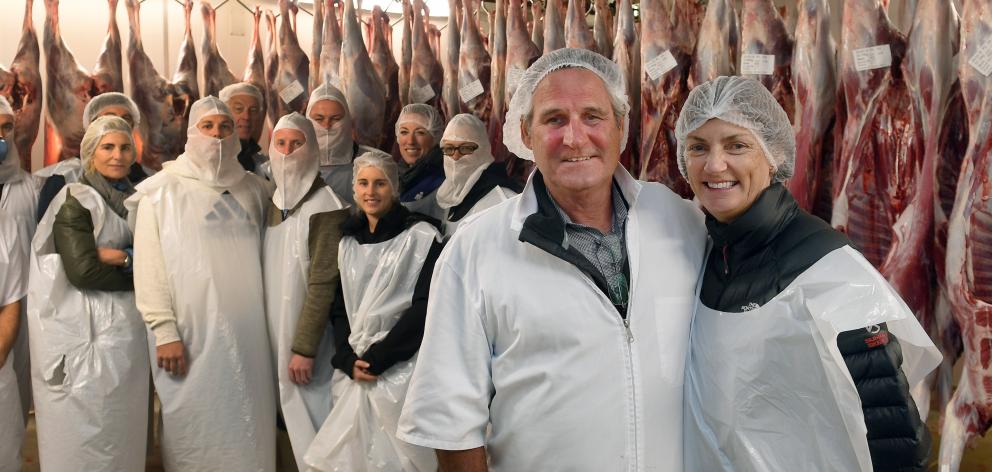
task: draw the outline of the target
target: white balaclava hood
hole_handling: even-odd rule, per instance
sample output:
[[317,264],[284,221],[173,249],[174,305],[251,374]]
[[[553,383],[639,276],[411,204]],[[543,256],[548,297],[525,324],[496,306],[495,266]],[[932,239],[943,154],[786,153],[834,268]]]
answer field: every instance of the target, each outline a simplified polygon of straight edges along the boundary
[[312,92],[305,115],[309,118],[314,105],[321,101],[328,100],[338,102],[342,106],[344,113],[342,118],[327,130],[315,122],[313,124],[319,147],[319,166],[351,164],[353,155],[353,122],[346,99],[343,93],[329,83],[325,83]]
[[[310,189],[318,174],[319,169],[318,160],[319,149],[313,123],[297,111],[282,117],[277,123],[273,130],[273,134],[269,147],[269,160],[271,167],[272,175],[277,187],[273,197],[273,202],[280,210],[288,210],[293,208],[300,202]],[[277,151],[275,133],[283,129],[293,129],[302,132],[306,141],[303,145],[287,155]]]
[[176,159],[183,162],[196,179],[211,187],[232,187],[248,174],[236,159],[241,147],[237,134],[233,132],[227,138],[219,139],[202,134],[196,125],[206,116],[223,115],[233,120],[233,116],[226,105],[216,97],[208,96],[196,101],[191,108],[185,152]]
[[471,154],[462,156],[456,161],[450,156],[444,155],[444,163],[445,179],[436,192],[437,203],[441,208],[446,209],[459,205],[470,191],[485,170],[494,160],[485,125],[474,114],[460,114],[453,117],[445,130],[441,140],[441,147],[450,142],[471,142],[478,145],[478,149]]
[[[5,147],[5,152],[0,152],[0,156],[4,156],[0,162],[0,184],[5,184],[18,181],[24,176],[20,169],[20,159],[15,145],[14,132],[4,138],[4,142],[0,147]],[[0,96],[0,115],[8,115],[15,118],[14,111],[5,97]]]

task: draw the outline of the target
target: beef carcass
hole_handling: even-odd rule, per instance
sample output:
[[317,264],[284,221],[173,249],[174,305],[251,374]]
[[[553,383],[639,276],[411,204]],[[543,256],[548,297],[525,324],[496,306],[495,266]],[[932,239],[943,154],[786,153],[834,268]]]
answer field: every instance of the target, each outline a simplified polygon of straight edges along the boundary
[[688,93],[687,81],[691,58],[689,51],[683,49],[688,40],[677,36],[676,30],[670,20],[669,10],[664,7],[662,0],[641,0],[641,16],[641,110],[640,168],[638,174],[640,179],[661,182],[683,197],[691,196],[691,190],[679,172],[677,162],[677,148],[674,134],[675,124]]
[[932,272],[931,265],[932,234],[933,171],[924,167],[922,140],[923,135],[917,105],[899,68],[906,55],[906,39],[889,21],[880,0],[859,0],[846,3],[842,22],[841,82],[847,117],[842,141],[834,162],[835,194],[832,225],[846,233],[853,243],[898,292],[926,329],[930,329]]
[[543,49],[543,53],[546,54],[558,49],[564,48],[566,44],[565,37],[565,26],[563,13],[564,8],[561,0],[547,0],[544,15],[544,30],[543,34],[544,40]]
[[324,18],[322,26],[322,44],[319,59],[319,84],[330,82],[336,87],[340,87],[340,83],[339,70],[341,59],[342,35],[337,16],[337,11],[334,5],[335,0],[326,0],[324,11]]
[[794,43],[782,19],[771,0],[744,0],[742,18],[742,38],[740,68],[740,74],[758,80],[771,92],[790,118],[794,117],[795,107],[795,97],[791,80]]
[[828,0],[804,0],[800,6],[793,57],[792,87],[795,91],[795,112],[793,119],[796,136],[796,154],[794,175],[787,183],[788,188],[801,208],[811,212],[819,192],[829,189],[829,184],[820,184],[830,177],[828,168],[822,173],[824,162],[831,162],[831,156],[824,157],[824,153],[832,151],[833,147],[830,143],[834,127],[837,92],[835,61],[836,46],[830,34],[831,15]]
[[[699,35],[695,42],[695,52],[692,58],[692,64],[688,81],[690,90],[700,84],[725,75],[736,75],[737,71],[736,65],[740,43],[740,32],[738,26],[738,17],[734,7],[729,0],[712,0],[707,4],[704,17],[700,26]],[[682,35],[683,45],[692,41],[683,36],[689,34],[689,28],[677,29]]]
[[197,60],[191,29],[192,0],[185,0],[185,35],[181,45],[178,66],[171,82],[161,77],[143,48],[140,25],[140,0],[127,0],[126,6],[129,20],[129,42],[127,51],[130,79],[130,95],[135,102],[141,114],[141,123],[139,130],[142,164],[153,169],[160,169],[163,162],[174,159],[184,151],[186,140],[190,107],[200,97],[197,81]]
[[640,169],[639,154],[640,133],[641,79],[640,45],[630,0],[620,0],[617,6],[617,14],[618,20],[613,48],[613,59],[621,68],[624,73],[627,84],[627,93],[631,108],[628,138],[625,148],[620,157],[620,161],[633,175],[637,175]]
[[414,13],[412,26],[413,30],[413,59],[410,72],[410,83],[409,96],[411,103],[425,103],[441,111],[440,102],[443,77],[443,70],[436,58],[430,45],[430,36],[425,27],[425,19],[423,15],[424,7],[422,0],[415,0],[413,9]]
[[278,114],[277,104],[279,100],[278,94],[278,90],[273,87],[278,73],[279,59],[278,35],[276,23],[276,15],[267,9],[264,13],[264,18],[266,22],[268,34],[268,41],[266,57],[265,74],[266,85],[265,90],[267,116],[269,120],[270,127],[274,127],[280,117]]
[[507,55],[506,6],[505,0],[496,0],[495,20],[492,26],[493,32],[493,41],[490,45],[490,51],[492,60],[491,75],[492,112],[488,124],[488,132],[494,156],[497,161],[505,161],[510,157],[510,153],[503,143],[502,130],[505,117],[507,80]]
[[233,74],[218,48],[216,28],[216,12],[210,3],[206,1],[201,1],[201,12],[204,24],[204,36],[201,46],[201,53],[204,63],[204,96],[218,96],[221,89],[238,81],[237,77]]
[[324,4],[323,0],[315,0],[313,6],[312,19],[313,17],[312,34],[312,44],[309,80],[309,89],[314,90],[322,84],[321,77],[321,55],[323,44],[324,18]]
[[92,75],[88,74],[78,63],[63,41],[60,32],[58,8],[59,0],[45,0],[46,20],[43,34],[44,48],[46,52],[46,125],[45,164],[51,164],[59,160],[78,156],[80,143],[85,131],[82,121],[83,110],[91,98],[105,92],[123,92],[123,85],[121,65],[121,43],[116,21],[117,0],[108,0],[109,14],[108,34]]
[[372,26],[372,36],[370,52],[370,59],[378,75],[384,86],[385,98],[385,119],[381,144],[378,149],[391,150],[395,141],[395,133],[391,132],[394,128],[402,107],[399,97],[399,86],[398,79],[399,67],[394,58],[389,41],[390,21],[388,16],[379,6],[375,6],[371,14],[370,22]]
[[544,42],[544,14],[540,7],[540,3],[536,1],[532,1],[530,9],[531,9],[532,22],[531,33],[531,41],[536,45],[543,50]]
[[447,27],[448,32],[446,38],[443,65],[442,99],[443,111],[446,121],[450,119],[461,112],[461,101],[459,97],[459,83],[458,76],[460,37],[457,15],[458,5],[458,0],[448,0],[450,13],[448,18]]
[[[440,54],[440,48],[441,32],[436,26],[429,22],[428,10],[425,3],[424,17],[428,40],[428,43],[436,61],[439,64],[443,63]],[[442,72],[442,78],[443,76],[443,70]]]
[[960,329],[963,348],[961,376],[958,385],[945,410],[941,435],[939,469],[957,472],[966,445],[992,427],[992,75],[986,75],[992,31],[992,3],[979,0],[969,0],[964,3],[961,19],[961,50],[959,54],[958,74],[967,115],[969,133],[967,151],[963,161],[948,232],[946,268],[946,283],[954,317]]
[[43,87],[40,72],[40,51],[37,36],[33,26],[32,16],[33,0],[25,0],[25,13],[22,25],[22,33],[15,56],[8,71],[0,66],[0,92],[8,101],[15,113],[15,126],[14,145],[20,157],[22,169],[31,170],[31,151],[38,134],[41,112]]
[[[268,83],[269,89],[275,92],[273,98],[275,99],[276,119],[292,112],[304,113],[309,99],[308,87],[309,83],[309,59],[301,48],[295,31],[291,26],[289,0],[279,0],[280,16],[280,21],[277,44],[278,56],[277,68],[274,81]],[[362,51],[365,52],[364,44]]]
[[410,0],[402,0],[403,18],[403,34],[401,47],[399,77],[400,100],[403,107],[411,102],[409,97],[413,51],[413,34],[412,30],[413,14],[413,8]]
[[541,56],[541,49],[531,41],[524,27],[522,0],[510,0],[506,34],[507,40],[506,62],[507,78],[505,96],[506,103],[508,107],[520,78],[528,67]]
[[[265,66],[261,42],[260,29],[262,14],[260,9],[257,5],[253,11],[253,31],[249,48],[247,61],[245,70],[243,74],[242,81],[254,85],[264,97],[267,93],[267,87],[265,75]],[[253,126],[252,136],[257,142],[261,135],[264,124],[264,119],[266,115],[266,104],[264,100],[259,106],[260,110],[257,121]]]
[[383,126],[385,118],[385,101],[386,93],[384,85],[380,80],[364,45],[362,33],[352,0],[346,0],[342,19],[343,23],[343,38],[340,71],[343,88],[355,126],[357,143],[369,146],[380,146],[383,141]]
[[[709,0],[676,0],[672,2],[670,19],[675,29],[676,36],[686,42],[683,46],[684,50],[691,51],[695,51],[697,39],[701,34],[701,26],[708,8]],[[736,30],[738,22],[735,15],[735,22],[733,26]],[[737,44],[732,45],[736,48]]]
[[612,57],[613,53],[613,38],[610,32],[612,21],[610,18],[608,0],[594,0],[595,17],[594,21],[593,36],[597,52],[607,57]]
[[468,0],[463,10],[463,19],[461,27],[459,57],[458,78],[464,92],[460,94],[463,108],[474,114],[485,123],[489,120],[492,107],[492,96],[490,92],[492,59],[484,46],[481,33],[476,22],[470,20],[476,6],[480,4],[474,0]]
[[565,46],[569,48],[581,48],[596,51],[596,44],[593,35],[588,26],[586,19],[586,11],[583,0],[568,0],[565,24]]

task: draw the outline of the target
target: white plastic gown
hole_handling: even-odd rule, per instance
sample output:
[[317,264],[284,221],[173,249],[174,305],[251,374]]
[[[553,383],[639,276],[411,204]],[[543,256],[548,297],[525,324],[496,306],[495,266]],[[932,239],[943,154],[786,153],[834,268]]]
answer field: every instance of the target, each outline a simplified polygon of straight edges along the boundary
[[75,471],[79,470],[130,471],[144,469],[146,445],[149,365],[144,324],[136,307],[132,291],[79,290],[68,281],[61,256],[56,252],[53,234],[55,217],[65,202],[68,192],[90,212],[97,246],[121,249],[131,246],[132,236],[125,220],[112,211],[100,195],[90,187],[74,183],[66,186],[58,193],[39,224],[32,246],[28,317],[30,328],[33,380],[40,461],[46,471]]
[[[280,404],[297,464],[303,464],[303,456],[331,409],[331,379],[333,371],[331,361],[334,351],[332,328],[329,323],[321,340],[315,357],[311,381],[306,385],[296,385],[289,377],[288,365],[293,355],[291,350],[299,319],[306,297],[311,258],[309,251],[310,220],[313,215],[345,208],[344,204],[330,188],[325,186],[316,191],[282,222],[265,230],[263,258],[267,321],[278,383]],[[276,193],[277,207],[294,207],[311,187],[317,175],[317,147],[311,125],[301,114],[284,116],[274,129],[289,128],[303,130],[308,142],[287,158],[296,161],[282,164],[283,156],[278,151],[271,152],[274,175],[278,187]],[[300,126],[291,118],[296,115],[308,126]]]
[[[314,470],[359,472],[366,471],[437,471],[437,463],[432,450],[405,443],[396,438],[397,424],[407,388],[416,360],[416,355],[409,360],[398,363],[379,376],[374,383],[356,382],[336,369],[332,386],[335,407],[321,428],[306,455],[306,464]],[[340,243],[339,261],[344,299],[351,329],[349,342],[356,353],[363,353],[373,344],[384,339],[406,309],[410,307],[416,283],[431,246],[440,236],[436,228],[421,221],[391,240],[376,244],[360,244],[352,237],[344,237]]]
[[497,205],[509,199],[517,194],[509,189],[498,186],[494,188],[481,199],[473,205],[471,209],[461,218],[457,221],[449,221],[448,216],[450,209],[444,209],[445,216],[443,220],[444,232],[445,238],[449,238],[454,235],[461,223],[465,222],[468,218],[489,208]]
[[941,356],[905,303],[860,254],[846,246],[828,254],[793,281],[783,292],[761,307],[742,313],[723,313],[698,304],[691,332],[691,343],[686,382],[686,470],[725,471],[774,471],[795,470],[872,471],[860,398],[836,342],[839,333],[886,323],[889,331],[899,340],[903,355],[902,368],[910,385],[915,385],[940,363]]
[[20,448],[24,432],[26,408],[31,402],[28,356],[27,323],[24,315],[28,285],[28,277],[30,242],[35,229],[35,213],[37,198],[37,190],[33,181],[26,172],[18,171],[18,176],[4,184],[0,194],[0,279],[0,307],[22,300],[21,321],[16,341],[4,365],[0,370],[0,470],[18,470],[20,466]]

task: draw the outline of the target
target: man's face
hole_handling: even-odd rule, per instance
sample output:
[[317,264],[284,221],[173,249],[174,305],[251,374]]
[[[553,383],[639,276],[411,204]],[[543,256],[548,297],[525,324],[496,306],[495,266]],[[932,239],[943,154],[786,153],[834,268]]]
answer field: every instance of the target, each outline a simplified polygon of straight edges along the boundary
[[0,114],[0,137],[5,139],[10,140],[13,134],[14,126],[14,116],[5,114]]
[[536,164],[553,194],[580,193],[610,185],[613,174],[618,164],[622,134],[621,125],[614,115],[609,93],[601,79],[593,72],[578,67],[551,72],[538,85],[534,93],[530,124],[522,123],[523,143],[534,152]]
[[260,104],[255,97],[248,95],[235,95],[228,100],[227,104],[234,117],[236,131],[240,140],[248,140],[253,138],[253,132],[261,116]]

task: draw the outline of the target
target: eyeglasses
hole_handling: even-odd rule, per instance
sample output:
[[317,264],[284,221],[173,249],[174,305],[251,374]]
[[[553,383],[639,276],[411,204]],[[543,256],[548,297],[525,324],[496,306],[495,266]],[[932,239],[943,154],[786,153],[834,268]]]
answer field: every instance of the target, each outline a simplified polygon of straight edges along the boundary
[[456,151],[463,155],[468,155],[473,153],[480,147],[476,144],[472,143],[467,143],[459,146],[445,146],[441,148],[443,154],[447,156],[453,156]]

